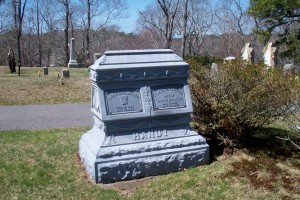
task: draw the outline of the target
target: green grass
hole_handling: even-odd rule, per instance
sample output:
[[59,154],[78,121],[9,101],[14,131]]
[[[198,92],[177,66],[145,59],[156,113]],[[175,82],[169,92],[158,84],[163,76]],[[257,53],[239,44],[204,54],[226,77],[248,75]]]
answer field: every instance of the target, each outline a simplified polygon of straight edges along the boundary
[[197,167],[179,172],[147,179],[143,179],[106,185],[91,183],[82,169],[77,157],[79,137],[89,128],[74,128],[72,129],[54,129],[35,131],[0,131],[0,199],[273,199],[300,199],[300,193],[299,184],[300,180],[300,160],[299,155],[293,154],[284,158],[271,156],[262,149],[254,151],[238,150],[232,155],[223,155],[210,165]]
[[5,131],[0,133],[0,150],[1,154],[0,161],[0,180],[1,184],[0,191],[0,199],[97,199],[116,199],[120,197],[116,191],[102,188],[101,186],[89,183],[84,179],[85,175],[78,164],[77,155],[78,142],[80,137],[87,129],[55,129],[40,131]]
[[[91,83],[89,79],[89,71],[85,68],[70,68],[70,79],[64,79],[64,84],[61,84],[57,74],[63,75],[61,71],[64,68],[49,68],[49,76],[43,76],[43,68],[31,67],[21,67],[21,77],[17,73],[11,74],[8,67],[0,67],[0,105],[18,105],[41,104],[56,104],[65,103],[63,104],[71,103],[90,102],[90,93]],[[42,76],[38,77],[38,72],[39,70]]]

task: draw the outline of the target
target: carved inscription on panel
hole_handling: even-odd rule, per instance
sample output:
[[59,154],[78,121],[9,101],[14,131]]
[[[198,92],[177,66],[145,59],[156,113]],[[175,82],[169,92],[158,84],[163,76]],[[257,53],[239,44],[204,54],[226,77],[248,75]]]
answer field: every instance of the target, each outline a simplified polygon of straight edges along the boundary
[[157,131],[152,131],[137,133],[133,133],[133,138],[135,141],[144,140],[158,139],[163,137],[167,137],[168,135],[167,130],[155,130]]
[[139,89],[127,89],[129,90],[121,91],[107,91],[105,94],[107,110],[108,115],[117,114],[128,113],[141,112],[142,110],[140,94]]
[[186,107],[185,97],[184,93],[183,86],[170,86],[168,87],[162,87],[152,88],[153,99],[154,105],[154,110],[167,109],[175,108],[179,108]]

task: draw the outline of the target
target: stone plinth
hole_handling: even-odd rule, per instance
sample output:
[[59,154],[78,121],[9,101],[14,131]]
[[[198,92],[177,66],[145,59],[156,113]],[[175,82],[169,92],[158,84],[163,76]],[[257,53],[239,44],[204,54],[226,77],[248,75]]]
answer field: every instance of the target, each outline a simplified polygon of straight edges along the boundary
[[191,167],[209,163],[209,147],[204,138],[190,128],[189,124],[191,120],[190,115],[192,108],[190,93],[187,82],[189,66],[171,50],[165,49],[161,50],[108,51],[90,67],[90,77],[92,81],[92,95],[91,110],[93,114],[93,128],[82,136],[79,143],[79,151],[80,157],[88,172],[96,183],[106,183],[168,173]]
[[65,78],[70,78],[70,74],[68,69],[63,69],[62,72],[62,77]]
[[43,69],[44,75],[48,75],[48,67],[43,67]]

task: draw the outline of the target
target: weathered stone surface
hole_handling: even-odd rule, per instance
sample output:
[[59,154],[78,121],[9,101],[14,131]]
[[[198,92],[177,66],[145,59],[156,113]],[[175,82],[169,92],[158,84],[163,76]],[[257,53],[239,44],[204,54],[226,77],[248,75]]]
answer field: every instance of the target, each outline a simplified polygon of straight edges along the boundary
[[70,59],[68,65],[69,68],[74,68],[79,67],[79,66],[76,59],[76,54],[75,43],[75,39],[73,38],[71,38],[70,49]]
[[68,69],[63,69],[62,72],[62,77],[65,78],[70,78],[70,73]]
[[43,67],[43,69],[44,75],[48,75],[48,67]]
[[209,148],[204,138],[190,128],[189,124],[192,107],[189,89],[187,84],[188,70],[188,65],[171,50],[141,50],[139,51],[111,51],[107,52],[91,66],[90,77],[92,81],[92,97],[91,110],[94,115],[93,120],[94,124],[93,128],[82,136],[79,143],[79,151],[80,157],[90,175],[98,182],[106,183],[168,173],[197,165],[209,163]]

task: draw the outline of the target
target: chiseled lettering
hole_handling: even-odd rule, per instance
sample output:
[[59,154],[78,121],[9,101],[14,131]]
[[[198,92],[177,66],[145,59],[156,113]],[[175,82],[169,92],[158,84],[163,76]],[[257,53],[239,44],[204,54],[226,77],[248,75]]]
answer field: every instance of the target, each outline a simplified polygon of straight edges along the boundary
[[156,138],[166,137],[168,136],[167,131],[168,130],[156,130],[158,131],[153,131],[138,133],[133,133],[133,138],[135,141],[138,140],[157,139]]
[[141,135],[141,139],[144,140],[144,139],[148,139],[147,134],[143,132]]
[[140,138],[139,133],[133,133],[133,139],[136,140],[140,140]]
[[162,136],[162,132],[158,130],[156,133],[157,138],[158,137],[161,137]]

